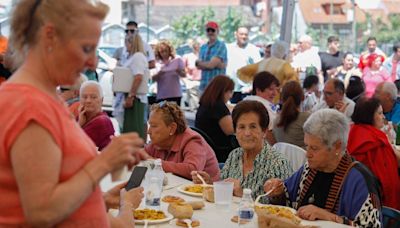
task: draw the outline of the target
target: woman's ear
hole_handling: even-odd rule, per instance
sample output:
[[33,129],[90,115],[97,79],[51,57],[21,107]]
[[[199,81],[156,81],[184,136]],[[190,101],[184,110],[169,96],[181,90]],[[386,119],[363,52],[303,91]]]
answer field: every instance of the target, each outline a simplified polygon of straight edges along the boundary
[[177,124],[174,122],[170,124],[169,127],[170,130],[169,135],[171,135],[171,136],[175,134],[177,130]]
[[53,24],[49,23],[45,23],[47,24],[42,27],[42,40],[44,40],[45,47],[46,47],[48,51],[51,51],[55,43],[56,35],[56,30]]

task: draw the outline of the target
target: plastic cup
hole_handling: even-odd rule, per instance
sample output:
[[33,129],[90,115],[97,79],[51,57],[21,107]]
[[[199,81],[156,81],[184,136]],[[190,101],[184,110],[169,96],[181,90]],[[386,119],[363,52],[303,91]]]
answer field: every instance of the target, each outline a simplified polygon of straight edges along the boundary
[[229,211],[230,207],[233,197],[233,185],[235,185],[231,182],[218,181],[220,182],[214,182],[213,187],[214,185],[214,190],[215,204],[217,208],[225,211]]

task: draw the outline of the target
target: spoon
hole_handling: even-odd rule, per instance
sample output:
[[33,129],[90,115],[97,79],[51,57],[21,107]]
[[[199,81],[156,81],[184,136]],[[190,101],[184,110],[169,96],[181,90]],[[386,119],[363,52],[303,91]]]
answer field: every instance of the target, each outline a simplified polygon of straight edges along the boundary
[[192,228],[192,224],[191,226],[192,223],[192,220],[188,219],[184,219],[183,221],[187,224],[188,228]]
[[256,198],[255,202],[258,203],[261,197],[267,196],[271,194],[274,190],[282,185],[282,183],[280,184],[279,185],[274,187],[264,194],[260,195]]
[[205,186],[211,186],[205,182],[205,181],[199,173],[196,174],[196,175],[201,181],[204,187]]
[[148,219],[144,220],[144,228],[147,228],[148,226],[148,220],[146,220]]

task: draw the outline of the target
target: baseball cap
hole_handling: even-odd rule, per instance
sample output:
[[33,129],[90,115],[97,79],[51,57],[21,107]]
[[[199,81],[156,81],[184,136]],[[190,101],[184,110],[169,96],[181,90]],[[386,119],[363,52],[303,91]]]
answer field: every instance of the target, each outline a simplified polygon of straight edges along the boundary
[[206,25],[205,27],[208,28],[212,28],[218,30],[219,28],[218,24],[217,23],[213,21],[209,21]]

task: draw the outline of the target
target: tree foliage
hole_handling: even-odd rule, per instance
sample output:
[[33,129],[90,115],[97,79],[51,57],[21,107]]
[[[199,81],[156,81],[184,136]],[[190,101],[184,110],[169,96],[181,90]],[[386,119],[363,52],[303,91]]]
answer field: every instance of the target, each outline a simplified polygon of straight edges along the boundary
[[234,32],[240,25],[242,21],[241,15],[235,10],[229,7],[226,17],[221,20],[217,20],[215,17],[215,12],[210,6],[198,12],[194,12],[183,16],[179,18],[172,23],[172,26],[174,29],[176,37],[173,43],[178,46],[184,43],[189,39],[195,39],[199,37],[203,38],[206,36],[204,27],[207,22],[212,20],[217,22],[220,26],[220,38],[226,42],[230,42],[234,41]]

